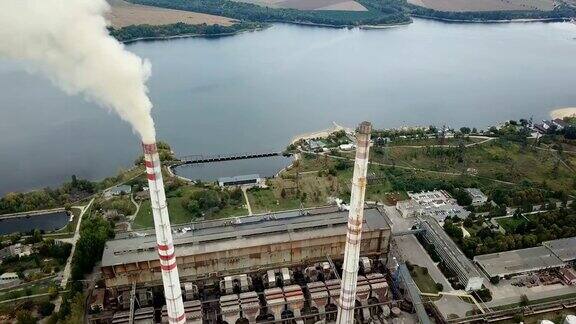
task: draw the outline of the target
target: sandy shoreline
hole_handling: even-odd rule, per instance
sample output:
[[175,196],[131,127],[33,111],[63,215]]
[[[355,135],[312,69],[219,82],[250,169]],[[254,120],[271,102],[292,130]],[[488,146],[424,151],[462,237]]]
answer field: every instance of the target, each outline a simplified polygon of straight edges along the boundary
[[559,118],[561,119],[565,117],[576,117],[576,107],[565,107],[567,108],[562,108],[553,110],[550,112],[550,116],[554,119]]
[[337,123],[333,122],[333,126],[327,129],[326,129],[319,131],[308,133],[298,135],[291,140],[290,143],[293,144],[301,140],[305,140],[317,138],[325,138],[329,136],[330,134],[343,130],[349,133],[354,131],[352,129],[338,125]]

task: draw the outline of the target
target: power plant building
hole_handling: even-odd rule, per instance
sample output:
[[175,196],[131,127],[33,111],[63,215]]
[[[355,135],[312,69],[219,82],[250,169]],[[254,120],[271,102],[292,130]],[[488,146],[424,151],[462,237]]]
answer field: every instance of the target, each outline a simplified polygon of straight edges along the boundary
[[539,246],[530,248],[480,255],[474,257],[474,260],[489,277],[500,277],[516,275],[530,272],[534,272],[547,269],[563,267],[565,263],[544,246]]
[[[348,211],[331,207],[300,211],[300,210],[197,223],[183,231],[173,233],[176,261],[182,281],[201,280],[208,284],[216,282],[225,276],[247,273],[259,272],[266,273],[267,269],[305,265],[329,259],[341,260],[346,242],[348,219]],[[157,255],[155,234],[149,233],[149,235],[111,240],[106,243],[102,259],[101,269],[107,288],[118,291],[128,290],[134,282],[139,286],[151,287],[161,284],[161,266]],[[365,209],[362,231],[361,256],[378,257],[388,252],[390,233],[390,227],[382,213],[376,208]]]
[[466,291],[471,291],[480,290],[482,287],[484,278],[482,274],[476,269],[474,265],[464,254],[444,231],[442,228],[434,219],[429,218],[422,221],[421,225],[424,230],[423,237],[428,243],[433,245],[436,251],[442,260],[457,276],[460,283],[464,286]]

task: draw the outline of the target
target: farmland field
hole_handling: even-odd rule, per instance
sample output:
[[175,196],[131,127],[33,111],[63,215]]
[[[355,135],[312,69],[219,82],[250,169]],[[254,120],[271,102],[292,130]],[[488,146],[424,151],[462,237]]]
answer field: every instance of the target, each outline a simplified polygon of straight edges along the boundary
[[113,27],[118,28],[134,25],[146,24],[153,25],[166,25],[181,22],[194,25],[204,23],[208,25],[218,24],[224,26],[229,26],[233,24],[234,20],[228,18],[212,15],[186,11],[159,8],[155,7],[133,4],[120,0],[107,0],[111,4],[112,10],[107,14],[107,18]]
[[331,10],[354,11],[368,11],[364,6],[357,2],[352,0],[234,0],[237,1],[250,3],[273,8],[288,8],[302,10]]

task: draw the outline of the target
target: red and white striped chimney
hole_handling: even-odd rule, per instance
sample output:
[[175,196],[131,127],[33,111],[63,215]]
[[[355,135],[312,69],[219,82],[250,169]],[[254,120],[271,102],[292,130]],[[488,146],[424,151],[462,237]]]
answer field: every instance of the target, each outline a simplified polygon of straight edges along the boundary
[[337,320],[337,324],[349,324],[354,323],[354,314],[357,280],[357,276],[359,265],[360,247],[363,219],[367,169],[368,168],[369,152],[371,129],[371,124],[365,121],[360,124],[356,135],[356,152],[355,163],[352,181],[352,186],[350,206],[348,221],[347,240],[345,248],[342,279]]
[[186,317],[183,306],[182,295],[177,267],[170,222],[169,218],[161,169],[161,163],[157,149],[156,142],[151,144],[143,144],[144,158],[149,187],[149,191],[155,228],[158,254],[160,260],[163,283],[168,315],[169,323],[175,323],[180,324],[186,322]]

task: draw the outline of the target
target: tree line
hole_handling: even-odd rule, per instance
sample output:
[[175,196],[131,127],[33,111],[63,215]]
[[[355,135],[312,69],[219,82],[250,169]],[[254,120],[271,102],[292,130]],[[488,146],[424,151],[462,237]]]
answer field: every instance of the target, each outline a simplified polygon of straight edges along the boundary
[[576,8],[565,3],[561,3],[551,11],[535,10],[517,10],[495,11],[474,11],[456,12],[440,11],[410,4],[406,4],[412,15],[445,20],[480,21],[527,19],[555,19],[560,20],[576,16]]
[[30,211],[44,209],[50,209],[64,206],[72,202],[92,194],[96,191],[96,184],[87,180],[79,179],[74,174],[70,181],[64,183],[61,187],[56,189],[46,188],[39,190],[23,193],[7,193],[4,197],[0,198],[0,214],[27,212]]
[[264,27],[260,24],[247,22],[240,22],[229,26],[200,24],[193,25],[180,22],[178,23],[158,26],[145,24],[137,25],[132,25],[121,28],[116,28],[110,27],[109,31],[111,35],[120,41],[127,42],[142,39],[151,39],[166,38],[181,35],[193,35],[212,36],[232,34],[241,31],[254,29]]
[[519,225],[506,231],[506,233],[502,233],[489,227],[484,227],[476,232],[472,231],[468,237],[463,237],[463,233],[459,224],[451,220],[447,220],[444,224],[444,228],[447,234],[450,235],[468,257],[472,258],[476,255],[480,255],[533,247],[539,245],[545,241],[576,236],[576,203],[571,206],[549,211],[539,214],[535,214],[526,219],[520,215],[515,216],[519,222]]

